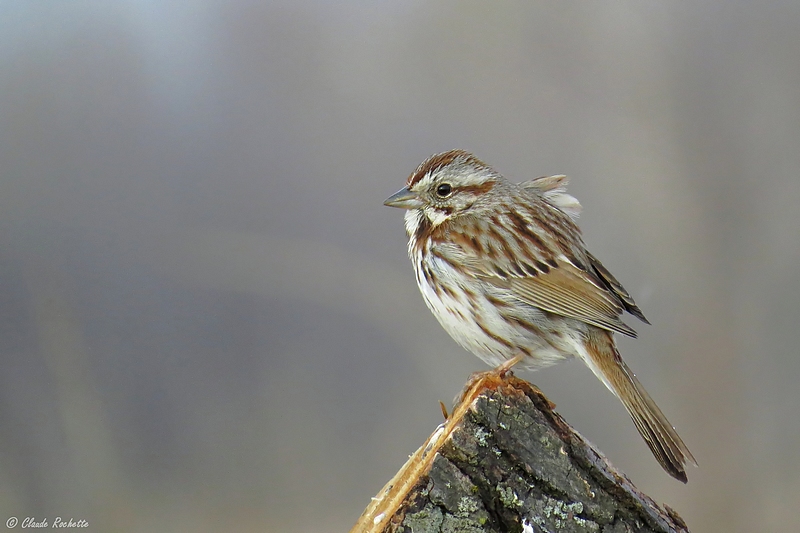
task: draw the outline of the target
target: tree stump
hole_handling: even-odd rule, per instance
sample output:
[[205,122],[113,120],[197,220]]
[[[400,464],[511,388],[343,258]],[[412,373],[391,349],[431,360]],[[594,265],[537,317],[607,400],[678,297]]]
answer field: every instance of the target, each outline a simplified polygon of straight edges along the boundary
[[687,526],[677,514],[667,507],[659,507],[652,499],[638,491],[626,476],[615,469],[604,456],[566,423],[539,389],[510,373],[503,377],[488,371],[468,382],[454,411],[375,497],[354,526],[350,533],[385,532],[423,533],[444,532],[609,532],[688,532]]

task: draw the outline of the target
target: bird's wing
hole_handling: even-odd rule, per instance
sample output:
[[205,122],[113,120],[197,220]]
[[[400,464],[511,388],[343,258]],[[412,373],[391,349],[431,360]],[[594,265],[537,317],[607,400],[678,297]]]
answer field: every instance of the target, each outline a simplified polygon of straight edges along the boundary
[[534,276],[519,277],[511,276],[505,279],[497,277],[483,279],[499,287],[506,287],[515,296],[526,303],[555,314],[575,319],[604,329],[618,332],[636,338],[636,332],[619,319],[624,309],[617,297],[606,288],[592,275],[568,262],[558,260],[559,266],[545,273]]
[[[532,227],[534,222],[529,214],[516,212],[489,219],[473,220],[473,227],[464,227],[461,232],[451,232],[449,240],[435,244],[432,252],[449,263],[462,266],[477,278],[501,290],[521,302],[558,315],[579,320],[588,324],[636,338],[636,332],[618,318],[626,309],[639,318],[643,316],[631,297],[599,261],[581,249],[573,249],[570,258],[554,243],[550,242]],[[484,238],[475,239],[476,234]]]
[[602,280],[608,288],[614,293],[624,306],[625,310],[645,323],[650,324],[631,296],[620,283],[604,266],[597,258],[587,251],[587,255],[594,271]]

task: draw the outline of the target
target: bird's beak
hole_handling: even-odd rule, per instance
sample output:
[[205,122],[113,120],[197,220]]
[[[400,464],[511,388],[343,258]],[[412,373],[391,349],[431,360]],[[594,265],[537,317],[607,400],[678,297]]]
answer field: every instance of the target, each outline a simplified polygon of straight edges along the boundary
[[406,209],[413,209],[421,207],[423,204],[417,194],[405,188],[403,188],[385,200],[383,205]]

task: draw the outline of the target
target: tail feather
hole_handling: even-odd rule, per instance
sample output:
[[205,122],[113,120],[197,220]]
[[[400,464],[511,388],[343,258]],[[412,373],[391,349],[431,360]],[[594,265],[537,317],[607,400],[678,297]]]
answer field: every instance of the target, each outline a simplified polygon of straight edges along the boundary
[[592,370],[622,402],[632,419],[635,426],[657,460],[665,471],[675,478],[685,483],[687,479],[684,465],[689,462],[697,466],[697,462],[674,428],[620,356],[613,343],[613,339],[608,332],[598,330],[591,334],[586,346],[588,355],[587,364]]
[[637,428],[653,454],[665,470],[677,479],[685,483],[687,479],[684,467],[686,462],[697,464],[695,459],[674,428],[624,362],[620,358],[621,368],[627,379],[627,390],[618,395],[627,409]]

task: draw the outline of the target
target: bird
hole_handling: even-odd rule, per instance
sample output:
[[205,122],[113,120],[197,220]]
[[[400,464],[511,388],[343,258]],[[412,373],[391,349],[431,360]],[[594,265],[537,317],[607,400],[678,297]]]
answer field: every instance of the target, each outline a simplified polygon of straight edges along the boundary
[[587,250],[576,221],[581,209],[579,201],[565,191],[569,180],[563,175],[546,176],[518,183],[511,182],[474,155],[463,150],[452,150],[430,156],[410,174],[404,187],[384,201],[385,205],[406,210],[404,218],[408,242],[408,252],[423,299],[440,324],[458,344],[491,366],[504,372],[515,366],[532,371],[572,358],[579,358],[622,403],[659,464],[670,475],[686,484],[686,463],[698,464],[686,445],[620,355],[614,337],[615,333],[636,338],[636,331],[620,319],[624,312],[650,324],[627,290],[595,256]]

